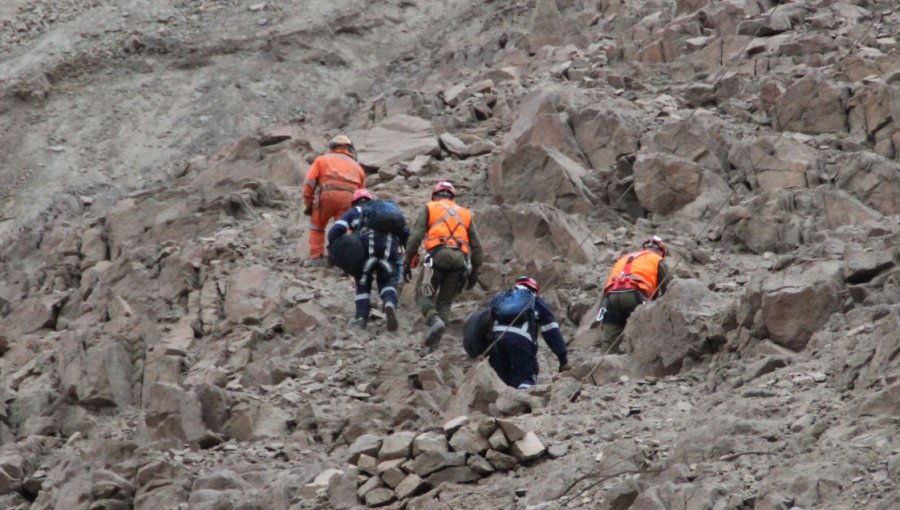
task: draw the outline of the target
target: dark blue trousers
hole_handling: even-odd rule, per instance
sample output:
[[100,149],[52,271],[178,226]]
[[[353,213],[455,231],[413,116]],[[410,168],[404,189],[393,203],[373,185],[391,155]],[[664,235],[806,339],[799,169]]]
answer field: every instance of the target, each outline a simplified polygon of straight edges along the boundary
[[[536,378],[538,371],[537,346],[534,342],[519,335],[506,333],[494,346],[489,355],[489,362],[501,379],[509,386],[516,388],[523,383],[531,385],[536,384]],[[501,334],[491,333],[491,343],[498,338]]]

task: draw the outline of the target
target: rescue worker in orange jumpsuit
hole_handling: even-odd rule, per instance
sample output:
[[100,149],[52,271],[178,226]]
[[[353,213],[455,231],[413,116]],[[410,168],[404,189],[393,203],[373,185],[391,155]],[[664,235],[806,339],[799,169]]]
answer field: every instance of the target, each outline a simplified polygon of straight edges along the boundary
[[356,160],[354,147],[350,138],[345,135],[338,135],[329,142],[329,152],[316,158],[307,172],[303,190],[305,206],[304,214],[310,217],[309,243],[310,257],[306,264],[309,267],[322,267],[327,264],[325,256],[325,230],[330,219],[338,219],[350,208],[354,191],[365,188],[365,172]]
[[483,260],[482,246],[470,211],[454,202],[456,191],[451,182],[440,181],[432,189],[432,200],[420,211],[406,247],[402,275],[407,283],[411,280],[412,260],[417,257],[420,244],[424,245],[425,253],[416,287],[416,301],[429,327],[425,335],[424,346],[426,351],[431,352],[436,348],[450,319],[451,305],[460,291],[473,288],[477,281],[477,274]]
[[639,305],[663,295],[666,291],[669,277],[669,270],[664,260],[667,253],[667,247],[661,238],[654,235],[643,243],[642,250],[627,254],[619,258],[609,273],[604,290],[604,298],[596,321],[602,322],[601,339],[595,346],[608,352],[621,353],[619,340],[628,319],[632,313]]

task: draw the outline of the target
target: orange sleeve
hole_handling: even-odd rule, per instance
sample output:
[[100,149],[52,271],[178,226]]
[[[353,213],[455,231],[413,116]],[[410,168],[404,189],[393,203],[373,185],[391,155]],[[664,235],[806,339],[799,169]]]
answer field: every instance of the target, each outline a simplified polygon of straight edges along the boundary
[[303,193],[305,204],[308,206],[312,206],[314,201],[315,190],[318,185],[318,180],[321,173],[321,166],[322,166],[320,158],[316,158],[307,172],[303,187]]

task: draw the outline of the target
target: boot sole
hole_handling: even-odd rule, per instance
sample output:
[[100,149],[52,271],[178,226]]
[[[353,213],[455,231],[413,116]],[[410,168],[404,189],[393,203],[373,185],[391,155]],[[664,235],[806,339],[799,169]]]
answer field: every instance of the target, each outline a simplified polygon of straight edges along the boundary
[[387,331],[393,332],[397,330],[399,326],[398,323],[395,309],[392,307],[386,307],[385,311],[387,319]]

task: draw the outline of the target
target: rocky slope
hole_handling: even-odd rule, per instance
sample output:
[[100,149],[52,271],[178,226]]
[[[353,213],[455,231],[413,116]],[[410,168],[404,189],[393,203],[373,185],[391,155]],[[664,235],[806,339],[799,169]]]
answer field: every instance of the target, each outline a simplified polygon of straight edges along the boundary
[[[896,40],[900,11],[891,0],[829,1],[703,0],[475,2],[107,1],[13,1],[0,6],[0,199],[4,206],[0,221],[0,507],[37,509],[166,508],[299,509],[386,505],[397,508],[532,508],[685,509],[894,508],[900,505],[900,334],[900,51]],[[352,312],[352,283],[332,270],[303,268],[307,226],[299,212],[301,175],[331,133],[352,134],[374,191],[414,212],[436,179],[453,179],[474,212],[489,253],[481,288],[465,295],[439,352],[423,356],[417,349],[422,326],[408,286],[402,291],[401,331],[389,335],[378,318],[366,333],[343,326]],[[542,383],[527,393],[504,388],[485,364],[466,359],[460,345],[461,319],[519,272],[539,278],[571,344],[574,371],[557,376],[549,350],[541,348]],[[654,232],[672,245],[675,278],[668,295],[636,312],[623,337],[627,355],[611,356],[592,348],[600,281],[614,258]]]

